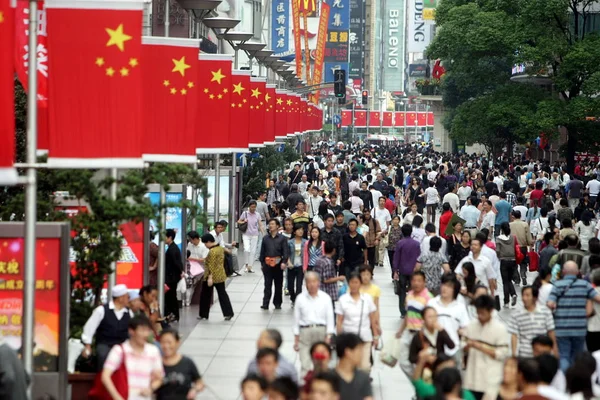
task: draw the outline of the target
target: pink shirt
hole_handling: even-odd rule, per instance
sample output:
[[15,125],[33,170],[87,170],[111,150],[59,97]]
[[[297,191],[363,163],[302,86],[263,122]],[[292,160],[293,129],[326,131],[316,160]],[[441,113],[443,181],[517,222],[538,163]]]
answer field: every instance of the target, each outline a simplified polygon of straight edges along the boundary
[[144,396],[140,395],[140,391],[144,389],[150,388],[151,381],[151,377],[153,373],[159,378],[164,377],[164,371],[161,356],[157,347],[151,344],[145,344],[142,353],[134,351],[128,340],[121,345],[116,345],[111,349],[103,368],[114,372],[119,368],[123,359],[123,349],[125,352],[125,359],[129,388],[129,393],[128,400],[150,400],[152,396]]

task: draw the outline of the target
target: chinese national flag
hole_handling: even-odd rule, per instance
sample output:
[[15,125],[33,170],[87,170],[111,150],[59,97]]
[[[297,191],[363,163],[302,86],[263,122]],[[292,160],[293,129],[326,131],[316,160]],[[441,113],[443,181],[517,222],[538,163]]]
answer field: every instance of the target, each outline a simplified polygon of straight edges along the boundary
[[276,112],[275,119],[275,135],[276,139],[281,139],[286,138],[287,132],[287,114],[284,107],[287,97],[284,90],[276,89],[276,93],[275,108]]
[[292,137],[296,135],[297,129],[297,121],[296,116],[298,115],[294,112],[295,96],[293,93],[286,93],[286,101],[284,105],[287,121],[287,137]]
[[383,121],[382,125],[385,127],[392,127],[393,125],[393,112],[391,112],[385,111],[387,112],[383,112]]
[[417,124],[420,128],[421,127],[427,126],[427,113],[425,112],[418,112],[417,115]]
[[372,127],[379,127],[380,125],[380,112],[376,111],[370,111],[369,114],[369,126]]
[[366,110],[355,110],[355,126],[358,127],[366,127],[367,120],[366,116],[367,112]]
[[143,2],[134,0],[116,2],[110,1],[76,0],[48,0],[46,4],[48,23],[48,52],[53,55],[49,59],[49,155],[48,164],[53,167],[64,168],[143,168],[141,143],[143,126],[142,111],[142,67],[141,58],[142,54],[141,31]]
[[14,3],[9,0],[0,0],[0,52],[3,56],[3,62],[0,62],[0,185],[12,185],[16,183],[17,177],[17,173],[13,166],[15,155],[15,120],[14,97],[14,76],[13,63],[4,59],[4,55],[9,55],[13,54],[14,48]]
[[263,79],[252,77],[250,79],[250,94],[249,98],[250,118],[251,123],[249,125],[249,147],[264,147],[265,138],[264,137],[265,110],[264,103],[264,95],[266,91],[266,81]]
[[142,75],[144,82],[143,94],[144,104],[144,128],[143,157],[145,161],[191,163],[196,163],[196,154],[195,137],[198,102],[198,60],[200,40],[189,39],[154,37],[142,37]]
[[415,112],[407,112],[406,115],[406,126],[411,127],[413,127],[417,125],[417,113]]
[[395,112],[395,117],[394,126],[397,127],[404,127],[405,125],[405,113],[403,112]]
[[230,105],[231,109],[230,120],[230,134],[229,138],[230,146],[233,152],[247,152],[249,147],[249,135],[251,130],[250,123],[250,98],[251,92],[250,75],[250,71],[234,70],[232,80]]
[[432,127],[434,126],[434,121],[435,123],[434,117],[434,113],[432,112],[428,112],[427,115],[427,126]]
[[195,146],[198,154],[207,153],[217,154],[230,152],[230,114],[232,109],[231,102],[232,80],[232,55],[203,54],[199,54],[198,69],[199,109],[197,114],[203,117],[198,121],[201,125],[195,137]]
[[276,125],[275,127],[276,111],[275,107],[276,101],[276,85],[272,84],[266,84],[266,92],[264,96],[265,112],[265,134],[266,144],[275,144],[275,133]]

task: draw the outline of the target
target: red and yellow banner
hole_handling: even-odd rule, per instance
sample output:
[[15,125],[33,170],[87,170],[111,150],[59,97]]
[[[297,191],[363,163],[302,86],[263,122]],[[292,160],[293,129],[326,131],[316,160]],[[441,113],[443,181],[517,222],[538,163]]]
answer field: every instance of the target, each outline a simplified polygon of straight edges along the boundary
[[[330,12],[330,7],[327,3],[322,3],[321,8],[321,13],[319,23],[317,41],[313,75],[312,84],[320,84],[322,81],[324,61],[324,56],[328,30],[328,24]],[[318,104],[320,94],[320,90],[317,90],[312,96],[311,102]]]
[[296,69],[296,73],[297,77],[302,78],[302,54],[301,39],[300,16],[300,0],[293,0],[292,3],[293,30],[294,38],[295,53]]

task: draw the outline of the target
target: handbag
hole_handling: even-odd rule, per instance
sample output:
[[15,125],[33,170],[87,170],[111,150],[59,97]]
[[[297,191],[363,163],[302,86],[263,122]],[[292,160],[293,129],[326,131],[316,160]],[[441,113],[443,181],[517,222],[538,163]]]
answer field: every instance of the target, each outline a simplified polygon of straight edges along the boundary
[[494,297],[495,303],[495,309],[498,311],[502,310],[501,309],[500,295],[495,295],[495,299]]
[[[120,346],[122,353],[122,360],[120,366],[115,370],[111,376],[111,379],[117,391],[124,399],[128,399],[129,392],[127,372],[125,360],[126,360],[126,354],[122,344]],[[92,400],[112,400],[112,398],[101,379],[101,373],[97,373],[92,387],[88,393],[88,398]]]
[[519,244],[517,240],[516,236],[514,236],[514,244],[515,258],[517,265],[520,265],[523,261],[525,257],[525,255],[521,252]]
[[211,287],[214,285],[212,274],[210,274],[207,279],[207,284],[210,288]]
[[198,276],[204,273],[204,269],[200,263],[196,261],[192,260],[189,261],[190,267],[189,271],[191,276],[194,277]]
[[383,345],[383,350],[380,356],[380,361],[384,364],[392,368],[396,366],[400,357],[400,339],[396,339],[395,335],[390,335],[390,338],[386,341],[384,347]]
[[[246,222],[240,223],[237,224],[238,230],[243,233],[244,233],[247,231],[248,227],[248,222],[246,218]],[[247,219],[247,215],[246,212],[244,212],[241,217],[242,219],[245,214]]]
[[529,261],[529,271],[533,272],[538,271],[539,265],[539,256],[537,252],[533,251],[529,251],[528,253]]

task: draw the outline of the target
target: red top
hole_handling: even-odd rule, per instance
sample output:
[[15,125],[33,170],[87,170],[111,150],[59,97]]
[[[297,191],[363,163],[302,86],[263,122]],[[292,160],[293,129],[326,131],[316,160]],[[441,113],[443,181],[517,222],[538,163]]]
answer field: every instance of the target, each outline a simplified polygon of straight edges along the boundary
[[440,217],[440,222],[439,220],[440,228],[440,236],[444,238],[448,238],[447,237],[445,233],[447,227],[453,215],[453,211],[445,211]]
[[392,216],[396,210],[396,206],[394,202],[388,197],[386,200],[385,204],[385,208],[389,211]]
[[531,206],[534,206],[534,202],[537,201],[537,203],[538,207],[542,207],[540,200],[542,199],[544,195],[543,190],[540,190],[536,189],[532,191],[530,195],[530,202]]

